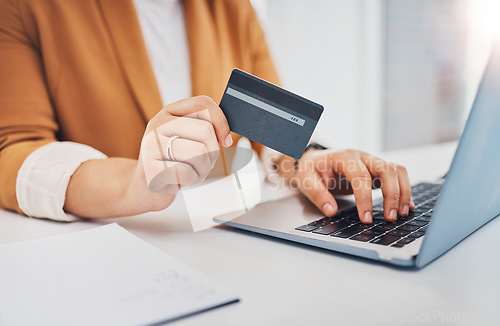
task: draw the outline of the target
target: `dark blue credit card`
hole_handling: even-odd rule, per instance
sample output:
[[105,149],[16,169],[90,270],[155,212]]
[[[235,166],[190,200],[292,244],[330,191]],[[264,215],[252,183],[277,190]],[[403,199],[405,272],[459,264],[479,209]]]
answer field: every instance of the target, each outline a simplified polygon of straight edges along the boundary
[[231,131],[296,159],[300,159],[322,114],[324,108],[320,105],[288,91],[266,81],[238,69],[234,69],[232,73],[221,101],[220,106],[228,121]]

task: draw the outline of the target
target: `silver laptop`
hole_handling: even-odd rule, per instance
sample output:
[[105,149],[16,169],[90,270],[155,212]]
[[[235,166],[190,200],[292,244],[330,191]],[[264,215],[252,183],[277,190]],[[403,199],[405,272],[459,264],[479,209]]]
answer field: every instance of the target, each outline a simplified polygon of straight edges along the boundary
[[342,210],[332,218],[323,217],[304,197],[297,196],[259,205],[246,214],[229,221],[215,220],[233,227],[322,248],[377,260],[397,265],[423,267],[440,256],[476,230],[500,214],[500,46],[496,46],[492,53],[449,171],[443,181],[417,184],[412,189],[416,209],[407,217],[401,217],[394,223],[384,221],[381,203],[374,206],[374,222],[367,226],[360,222],[355,207]]

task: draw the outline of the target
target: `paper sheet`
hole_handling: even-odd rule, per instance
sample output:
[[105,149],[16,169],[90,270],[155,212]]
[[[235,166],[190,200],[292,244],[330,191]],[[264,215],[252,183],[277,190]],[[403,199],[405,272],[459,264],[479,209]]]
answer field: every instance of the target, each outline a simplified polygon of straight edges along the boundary
[[116,224],[110,224],[105,226],[70,234],[10,244],[0,245],[0,325],[146,325],[171,320],[239,300],[234,294],[199,272],[174,259],[158,249],[138,238]]

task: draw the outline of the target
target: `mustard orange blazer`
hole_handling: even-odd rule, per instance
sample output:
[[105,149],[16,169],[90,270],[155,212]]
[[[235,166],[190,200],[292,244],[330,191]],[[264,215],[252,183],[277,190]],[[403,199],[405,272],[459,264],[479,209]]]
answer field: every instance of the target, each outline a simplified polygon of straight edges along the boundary
[[[25,158],[38,147],[54,141],[71,141],[89,145],[111,156],[137,158],[141,139],[147,123],[163,106],[132,0],[0,0],[0,207],[20,212],[15,193],[17,173]],[[232,69],[237,67],[277,84],[278,79],[258,20],[249,0],[185,0],[185,19],[189,48],[193,95],[208,95],[218,104]]]

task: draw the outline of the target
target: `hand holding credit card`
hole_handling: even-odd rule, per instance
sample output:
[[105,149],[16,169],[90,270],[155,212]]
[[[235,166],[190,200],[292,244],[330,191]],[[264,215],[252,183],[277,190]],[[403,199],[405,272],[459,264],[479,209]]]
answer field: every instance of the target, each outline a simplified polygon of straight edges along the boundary
[[[389,190],[384,192],[383,214],[386,221],[395,221],[398,216],[407,216],[415,206],[411,200],[411,188],[409,179],[405,169],[364,152],[355,150],[341,150],[334,152],[318,153],[307,158],[307,164],[295,164],[301,172],[298,176],[296,170],[290,171],[280,170],[281,175],[288,179],[297,177],[300,191],[329,218],[336,213],[338,206],[333,194],[354,194],[357,199],[356,203],[359,217],[363,223],[371,223],[373,219],[372,206],[372,193],[373,179],[378,178],[381,184],[395,185]],[[324,109],[322,106],[238,69],[234,68],[219,106],[227,118],[230,130],[256,142],[278,151],[295,159],[301,158]],[[305,182],[319,179],[324,182],[309,182],[313,187],[299,186]],[[343,167],[348,165],[356,167],[347,174]],[[338,176],[344,176],[348,182],[335,182]],[[396,168],[397,173],[379,173]],[[370,173],[371,179],[366,177],[366,172]],[[361,181],[353,183],[353,180]]]
[[231,131],[296,159],[300,159],[307,145],[324,109],[322,106],[261,79],[238,69],[234,69],[232,73],[220,104],[222,110],[227,118]]

